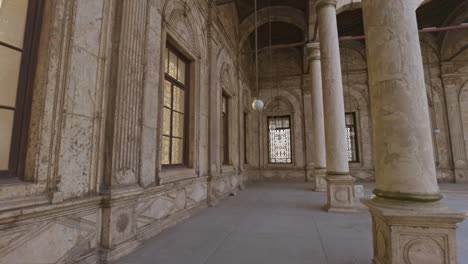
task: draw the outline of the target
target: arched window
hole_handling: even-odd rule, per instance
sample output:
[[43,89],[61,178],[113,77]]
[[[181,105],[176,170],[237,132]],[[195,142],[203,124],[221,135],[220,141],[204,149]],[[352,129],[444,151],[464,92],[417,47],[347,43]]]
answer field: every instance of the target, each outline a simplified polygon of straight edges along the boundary
[[42,6],[42,0],[0,0],[0,121],[0,176],[9,177],[22,176],[22,166],[25,155],[25,148],[27,136],[27,128],[29,124],[29,116],[35,65],[35,52],[38,41],[40,22],[40,17]]

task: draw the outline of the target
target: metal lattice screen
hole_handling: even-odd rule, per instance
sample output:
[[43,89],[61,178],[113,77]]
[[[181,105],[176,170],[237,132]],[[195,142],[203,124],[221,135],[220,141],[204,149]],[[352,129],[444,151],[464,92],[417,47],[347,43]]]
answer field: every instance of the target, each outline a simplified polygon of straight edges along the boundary
[[356,117],[355,113],[346,113],[346,135],[347,147],[348,161],[351,162],[359,162],[358,155],[357,133],[356,121]]
[[290,116],[283,116],[279,117],[268,117],[269,143],[269,163],[274,164],[288,164],[292,163],[291,138],[291,127]]

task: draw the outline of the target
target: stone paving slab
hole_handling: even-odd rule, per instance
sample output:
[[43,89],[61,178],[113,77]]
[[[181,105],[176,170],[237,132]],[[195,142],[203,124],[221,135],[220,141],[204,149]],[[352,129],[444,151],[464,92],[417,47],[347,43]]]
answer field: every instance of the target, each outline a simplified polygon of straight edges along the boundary
[[[313,186],[303,183],[261,183],[249,187],[235,197],[231,197],[222,202],[216,207],[207,209],[185,222],[162,233],[154,238],[149,240],[138,250],[114,263],[117,264],[239,264],[258,264],[262,263],[277,264],[362,264],[371,263],[372,254],[371,225],[370,215],[364,206],[359,205],[358,212],[346,214],[325,212],[321,209],[326,202],[326,194],[311,192]],[[443,201],[452,208],[468,211],[468,191],[464,194],[464,189],[458,185],[443,184],[441,188],[446,199]],[[457,234],[459,263],[468,263],[468,220],[459,225]],[[373,185],[365,184],[366,195],[370,195]]]

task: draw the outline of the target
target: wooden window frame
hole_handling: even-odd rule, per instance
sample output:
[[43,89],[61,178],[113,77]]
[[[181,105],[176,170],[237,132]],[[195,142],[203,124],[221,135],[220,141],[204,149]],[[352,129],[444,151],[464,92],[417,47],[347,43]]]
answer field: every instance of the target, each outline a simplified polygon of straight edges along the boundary
[[33,92],[34,78],[37,65],[37,56],[40,34],[40,30],[42,23],[42,16],[44,5],[44,0],[29,0],[28,3],[23,44],[23,50],[0,41],[0,45],[21,52],[21,57],[19,77],[15,107],[10,107],[0,106],[0,108],[5,109],[14,110],[14,117],[9,159],[8,171],[0,171],[0,178],[19,178],[24,179],[24,166],[26,158],[29,122],[30,124],[32,98]]
[[[349,163],[358,163],[360,162],[359,151],[357,123],[357,119],[356,112],[346,112],[345,115],[345,123],[346,129],[351,128],[355,135],[352,138],[353,142],[354,140],[355,149],[355,153],[356,155],[354,160],[348,160]],[[348,125],[346,121],[346,117],[348,116],[352,116],[353,123],[352,125]]]
[[[165,48],[176,55],[176,57],[185,63],[185,84],[182,83],[175,78],[169,75],[168,70],[164,63],[164,82],[169,81],[171,84],[171,91],[172,105],[170,111],[171,111],[170,122],[171,122],[170,127],[169,160],[171,164],[163,164],[161,165],[163,169],[172,168],[184,168],[188,167],[189,161],[189,147],[188,143],[189,131],[189,121],[190,111],[189,107],[190,93],[190,61],[181,53],[174,47],[169,43],[167,43]],[[184,132],[183,141],[183,153],[182,164],[172,164],[172,148],[173,128],[173,96],[174,90],[173,86],[176,86],[184,91],[184,123],[183,134]],[[169,60],[169,53],[168,53],[163,56],[168,56],[166,59]],[[162,109],[166,108],[162,102]],[[166,136],[162,135],[161,140]],[[169,68],[169,61],[167,66]]]
[[[291,115],[283,115],[281,116],[268,116],[267,119],[267,125],[268,151],[268,164],[273,165],[289,165],[293,164],[293,149],[292,142],[293,144],[292,137],[292,130]],[[270,143],[271,145],[270,132],[270,127],[269,129],[271,119],[279,119],[281,118],[288,118],[289,122],[289,129],[290,149],[290,162],[281,163],[273,162],[272,161]]]

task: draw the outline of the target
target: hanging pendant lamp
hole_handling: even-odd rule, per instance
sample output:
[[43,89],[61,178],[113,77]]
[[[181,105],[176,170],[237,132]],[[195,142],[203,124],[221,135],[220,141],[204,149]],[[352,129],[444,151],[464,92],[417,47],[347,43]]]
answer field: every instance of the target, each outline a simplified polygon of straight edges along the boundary
[[264,107],[264,103],[259,97],[259,78],[258,67],[259,69],[258,60],[258,35],[257,14],[257,0],[254,0],[254,9],[255,29],[255,72],[257,97],[254,100],[252,104],[252,108],[256,111],[262,111]]

